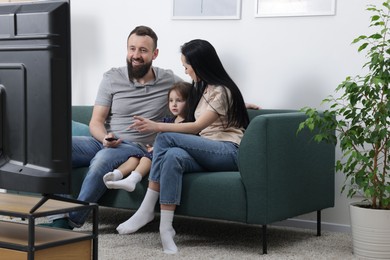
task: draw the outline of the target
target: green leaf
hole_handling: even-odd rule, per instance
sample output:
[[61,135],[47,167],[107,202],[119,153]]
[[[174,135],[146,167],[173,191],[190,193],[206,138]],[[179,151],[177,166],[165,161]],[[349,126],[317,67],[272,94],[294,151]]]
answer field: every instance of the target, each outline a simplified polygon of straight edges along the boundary
[[379,15],[375,15],[371,17],[371,21],[376,21],[380,19],[380,16]]
[[361,45],[358,49],[359,52],[363,50],[367,47],[368,43],[365,43]]
[[362,35],[358,37],[353,40],[352,44],[354,44],[360,41],[361,40],[365,39],[368,37],[364,35]]
[[383,36],[381,34],[377,33],[372,35],[368,38],[375,39],[381,39]]

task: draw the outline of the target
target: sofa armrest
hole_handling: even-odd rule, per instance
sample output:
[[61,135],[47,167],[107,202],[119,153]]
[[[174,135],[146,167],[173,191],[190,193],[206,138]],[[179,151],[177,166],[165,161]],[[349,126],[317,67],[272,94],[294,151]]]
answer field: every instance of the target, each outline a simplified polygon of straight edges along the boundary
[[247,192],[248,223],[259,224],[266,224],[286,219],[291,217],[334,206],[334,175],[335,149],[334,145],[315,142],[311,131],[303,131],[297,135],[298,125],[307,118],[303,112],[288,112],[284,113],[263,114],[253,118],[245,133],[239,149],[239,165],[241,177]]

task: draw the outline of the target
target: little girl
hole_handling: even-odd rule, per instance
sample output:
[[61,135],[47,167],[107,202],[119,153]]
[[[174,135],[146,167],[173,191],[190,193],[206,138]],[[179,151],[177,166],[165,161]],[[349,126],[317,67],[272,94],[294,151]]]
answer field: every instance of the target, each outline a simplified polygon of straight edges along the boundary
[[[129,192],[134,191],[136,184],[140,182],[144,176],[145,176],[149,173],[151,165],[153,147],[147,144],[147,153],[137,156],[131,157],[112,172],[107,173],[103,177],[103,181],[108,189],[123,189]],[[186,102],[192,87],[191,83],[185,82],[178,82],[171,87],[168,93],[168,103],[169,109],[173,116],[174,117],[166,117],[161,121],[168,123],[179,123],[184,122],[185,117],[188,110]]]

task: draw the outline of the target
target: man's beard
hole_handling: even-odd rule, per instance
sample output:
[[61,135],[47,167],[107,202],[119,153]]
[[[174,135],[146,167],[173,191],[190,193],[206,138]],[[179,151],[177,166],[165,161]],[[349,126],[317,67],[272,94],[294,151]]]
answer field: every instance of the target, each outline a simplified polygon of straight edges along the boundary
[[131,61],[130,62],[128,58],[127,61],[127,67],[129,79],[132,81],[135,79],[139,79],[145,76],[151,67],[153,62],[145,63],[136,67],[133,67]]

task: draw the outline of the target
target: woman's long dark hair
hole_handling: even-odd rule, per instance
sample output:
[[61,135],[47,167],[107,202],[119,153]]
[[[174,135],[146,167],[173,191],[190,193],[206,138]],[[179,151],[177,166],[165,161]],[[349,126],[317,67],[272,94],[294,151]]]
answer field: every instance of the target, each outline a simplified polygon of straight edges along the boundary
[[189,108],[188,115],[185,121],[194,121],[194,112],[200,100],[207,85],[212,85],[223,86],[229,89],[231,93],[231,101],[226,100],[226,102],[229,106],[227,112],[228,118],[228,122],[227,126],[233,126],[246,128],[249,123],[249,118],[242,95],[238,87],[228,74],[224,68],[214,47],[207,41],[199,39],[196,39],[184,44],[181,48],[181,52],[185,59],[187,64],[191,65],[195,73],[200,80],[197,82],[193,82],[194,85],[193,90],[188,100]]

